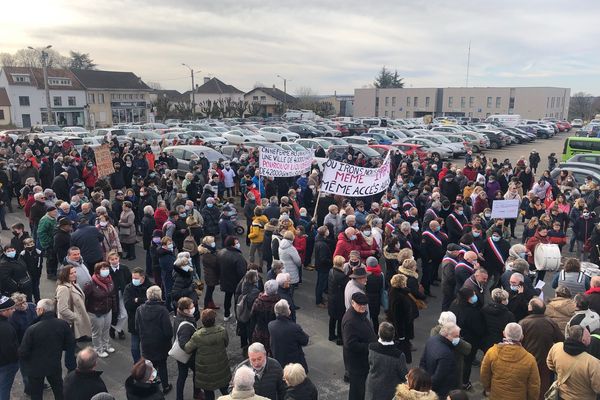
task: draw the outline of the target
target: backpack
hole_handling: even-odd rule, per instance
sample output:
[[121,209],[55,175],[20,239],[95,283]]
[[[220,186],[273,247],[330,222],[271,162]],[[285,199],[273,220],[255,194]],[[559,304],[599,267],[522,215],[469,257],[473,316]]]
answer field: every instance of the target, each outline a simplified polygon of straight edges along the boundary
[[193,236],[189,233],[185,238],[183,242],[183,251],[189,252],[190,256],[194,256],[199,253],[198,252],[198,245],[195,240]]
[[246,323],[250,320],[251,311],[251,307],[248,306],[247,301],[247,294],[242,294],[239,299],[236,305],[236,318],[239,322]]

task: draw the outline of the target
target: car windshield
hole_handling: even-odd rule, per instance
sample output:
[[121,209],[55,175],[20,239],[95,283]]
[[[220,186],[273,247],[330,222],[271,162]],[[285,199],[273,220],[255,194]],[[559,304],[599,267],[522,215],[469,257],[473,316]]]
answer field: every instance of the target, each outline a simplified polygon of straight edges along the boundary
[[146,132],[142,135],[146,138],[152,140],[160,140],[161,138],[162,137],[158,134],[154,132]]
[[62,132],[62,129],[59,127],[55,125],[47,125],[43,127],[43,128],[45,132]]
[[126,132],[124,130],[120,129],[115,129],[110,132],[112,136],[125,136],[126,134]]
[[327,149],[332,145],[332,143],[325,140],[317,140],[316,142],[324,149],[326,150]]
[[366,147],[361,147],[359,150],[367,157],[379,157],[380,155],[377,151],[371,148],[364,146]]
[[443,143],[440,139],[436,137],[435,137],[430,136],[426,137],[426,141],[427,140],[434,143],[438,144],[442,144]]
[[451,142],[448,138],[439,136],[435,137],[435,139],[437,139],[442,143],[451,143]]
[[296,151],[304,151],[307,149],[303,146],[297,143],[285,143],[284,145],[289,147],[291,150]]
[[[213,132],[202,132],[198,134],[200,135],[199,136],[204,138],[213,137],[220,137],[220,136]],[[199,133],[194,133],[193,133],[195,135]]]
[[87,132],[84,128],[80,127],[69,127],[71,128],[67,128],[63,129],[66,131],[73,132]]

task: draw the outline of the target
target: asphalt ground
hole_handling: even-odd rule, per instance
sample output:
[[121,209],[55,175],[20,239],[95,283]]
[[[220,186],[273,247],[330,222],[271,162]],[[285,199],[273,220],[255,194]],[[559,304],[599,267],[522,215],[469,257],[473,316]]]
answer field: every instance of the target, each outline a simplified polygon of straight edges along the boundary
[[[304,349],[310,372],[309,376],[319,390],[319,399],[324,400],[339,400],[347,398],[348,386],[343,380],[344,368],[341,347],[328,340],[328,317],[327,310],[315,306],[315,298],[316,272],[303,270],[303,283],[295,292],[295,302],[300,308],[297,312],[297,321],[310,337],[309,345]],[[109,391],[117,399],[126,399],[124,383],[130,372],[132,361],[130,350],[130,337],[127,333],[125,340],[111,340],[111,345],[117,350],[107,358],[99,360],[97,369],[104,371],[102,377]],[[561,133],[550,139],[539,139],[530,144],[514,145],[498,150],[484,151],[490,161],[494,157],[501,161],[508,157],[514,165],[522,155],[527,158],[531,150],[536,148],[542,159],[540,166],[541,171],[547,168],[547,155],[553,151],[560,156],[564,139],[571,133]],[[415,322],[415,337],[413,344],[416,348],[411,366],[417,366],[430,330],[437,322],[441,308],[440,287],[432,287],[432,293],[438,297],[429,300],[428,308],[420,311],[420,316]],[[239,339],[236,335],[233,319],[224,324],[220,309],[218,321],[227,327],[230,338],[228,353],[232,368],[242,360],[242,356]],[[471,400],[482,399],[482,388],[478,381],[479,377],[479,367],[473,367],[471,378],[474,388],[469,392]],[[175,387],[177,376],[177,366],[175,361],[169,357],[168,364],[170,382],[174,387],[173,391],[166,396],[167,399],[175,399]],[[45,279],[45,272],[42,277],[41,288],[42,297],[54,298],[56,282]],[[18,372],[10,400],[25,399],[21,376]],[[137,260],[122,263],[131,268],[144,266],[145,253],[139,242],[136,250]],[[15,212],[6,215],[8,225],[26,220],[24,214],[14,206]],[[184,399],[192,399],[192,377],[191,372],[186,382]],[[10,231],[2,231],[0,235],[1,243],[5,244],[10,241]],[[214,295],[216,304],[223,305],[223,295],[217,287]],[[554,294],[547,284],[544,291],[546,299]],[[245,255],[249,255],[249,248],[245,246],[245,240],[241,240],[242,250]],[[52,399],[51,390],[45,390],[44,399]],[[546,283],[551,282],[553,274],[547,274]],[[464,159],[457,159],[456,163],[462,167]],[[519,237],[523,225],[519,223],[517,230]],[[384,318],[382,310],[380,321]],[[483,357],[480,351],[478,358]]]

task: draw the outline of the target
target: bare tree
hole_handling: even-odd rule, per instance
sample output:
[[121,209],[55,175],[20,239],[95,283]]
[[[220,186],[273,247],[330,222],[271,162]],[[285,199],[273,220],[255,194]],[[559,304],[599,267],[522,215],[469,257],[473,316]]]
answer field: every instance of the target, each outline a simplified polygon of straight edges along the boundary
[[253,89],[257,88],[266,87],[265,84],[259,81],[256,81],[253,87]]
[[175,104],[174,105],[174,110],[177,115],[178,118],[185,119],[190,119],[192,114],[192,108],[191,101],[181,101]]
[[248,108],[248,112],[249,112],[251,116],[258,116],[262,110],[263,107],[262,106],[259,102],[252,102]]
[[234,102],[234,112],[237,117],[242,118],[243,118],[246,111],[248,110],[249,106],[249,101],[239,100],[236,102]]
[[[16,66],[37,68],[41,68],[43,65],[41,55],[40,56],[41,50],[35,50],[26,48],[17,51],[13,56]],[[60,69],[69,68],[69,59],[61,55],[55,49],[45,49],[44,52],[48,53],[47,64],[49,68],[58,68]]]
[[156,114],[159,120],[164,121],[168,115],[168,112],[169,114],[171,108],[171,104],[169,100],[166,96],[159,96],[155,102],[151,105],[155,108],[156,112]]
[[580,118],[584,120],[590,120],[592,115],[592,105],[594,101],[594,98],[591,94],[583,92],[576,92],[572,97],[570,102],[569,111],[569,118],[572,119],[576,118]]
[[154,90],[161,90],[163,89],[162,85],[159,82],[149,81],[145,83],[147,84],[147,86]]
[[8,67],[17,66],[17,62],[13,54],[7,53],[0,53],[0,65],[6,67]]

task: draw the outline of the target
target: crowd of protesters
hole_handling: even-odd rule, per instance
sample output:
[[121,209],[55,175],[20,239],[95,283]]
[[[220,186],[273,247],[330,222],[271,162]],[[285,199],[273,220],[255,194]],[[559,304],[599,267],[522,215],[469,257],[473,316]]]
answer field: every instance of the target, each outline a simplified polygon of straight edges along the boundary
[[[230,160],[211,163],[201,154],[190,161],[189,170],[180,177],[176,158],[166,152],[154,153],[149,143],[122,144],[110,142],[115,173],[99,177],[93,150],[85,145],[80,152],[64,141],[3,142],[0,148],[0,223],[14,235],[0,256],[0,400],[8,399],[16,373],[21,370],[26,395],[41,400],[46,379],[56,399],[111,399],[96,367],[98,358],[110,360],[114,342],[130,336],[132,368],[125,384],[127,399],[161,399],[173,389],[167,369],[168,356],[177,360],[176,398],[183,399],[187,376],[192,372],[194,398],[214,399],[218,390],[224,399],[317,399],[318,390],[309,378],[309,363],[302,348],[310,342],[294,299],[296,291],[314,292],[314,307],[328,310],[328,340],[342,348],[349,399],[467,399],[472,390],[471,368],[480,366],[482,389],[492,399],[542,399],[554,380],[559,381],[561,399],[595,399],[600,390],[600,277],[586,275],[582,260],[598,264],[600,252],[600,190],[590,177],[579,187],[566,171],[553,180],[548,170],[537,174],[540,156],[535,152],[512,163],[469,153],[463,165],[428,156],[422,161],[396,152],[391,155],[391,184],[386,192],[360,199],[319,194],[322,172],[315,160],[310,171],[299,177],[275,179],[259,175],[257,150],[237,146]],[[537,245],[552,243],[573,254],[549,283],[556,295],[544,302],[538,282],[546,277],[533,264]],[[441,315],[419,356],[413,359],[415,330],[420,311],[440,304]],[[494,200],[519,200],[519,216],[511,219],[491,218]],[[227,350],[230,345],[227,324],[234,324],[244,362],[232,368]],[[380,161],[364,160],[349,146],[342,160],[360,166],[378,166]],[[22,207],[28,221],[7,226],[4,215]],[[144,249],[144,268],[130,268],[120,262],[135,260],[137,243]],[[40,294],[40,279],[56,280],[56,291],[47,297]],[[315,288],[305,288],[302,277],[308,273],[317,275]],[[221,305],[213,297],[217,285],[225,298]],[[61,358],[68,372],[63,382]],[[241,248],[242,241],[250,248],[247,255]],[[524,228],[518,240],[517,224]]]

